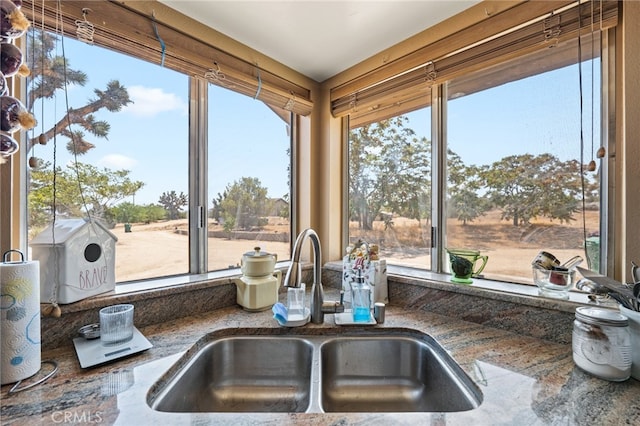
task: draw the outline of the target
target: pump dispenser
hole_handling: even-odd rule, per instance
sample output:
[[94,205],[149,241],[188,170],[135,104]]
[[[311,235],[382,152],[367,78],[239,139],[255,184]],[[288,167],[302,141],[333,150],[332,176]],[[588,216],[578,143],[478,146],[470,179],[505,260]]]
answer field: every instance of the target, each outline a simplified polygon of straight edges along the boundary
[[369,322],[371,314],[371,288],[362,275],[362,270],[358,268],[358,275],[352,283],[351,286],[351,290],[353,318],[354,322]]

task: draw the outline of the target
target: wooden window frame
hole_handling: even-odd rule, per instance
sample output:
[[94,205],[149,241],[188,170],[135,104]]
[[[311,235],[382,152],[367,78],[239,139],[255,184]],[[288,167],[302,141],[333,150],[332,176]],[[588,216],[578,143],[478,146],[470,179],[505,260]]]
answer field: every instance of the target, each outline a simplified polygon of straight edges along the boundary
[[550,48],[595,31],[604,31],[617,25],[620,7],[619,2],[610,0],[594,1],[581,3],[573,1],[527,2],[521,4],[417,50],[405,56],[333,88],[330,91],[331,112],[334,117],[343,117],[349,115],[351,128],[405,113],[429,105],[431,87],[465,74],[499,64],[509,59]]
[[[203,40],[173,28],[168,22],[163,22],[153,14],[149,16],[127,6],[127,2],[100,0],[91,2],[70,0],[61,1],[53,0],[24,0],[22,6],[22,11],[34,26],[72,38],[77,39],[77,20],[83,20],[83,9],[88,9],[87,19],[94,24],[93,44],[155,63],[191,76],[205,77],[209,82],[260,100],[272,107],[306,116],[311,113],[313,106],[310,90],[226,52],[215,46],[215,41]],[[215,78],[216,73],[221,73],[225,78]]]

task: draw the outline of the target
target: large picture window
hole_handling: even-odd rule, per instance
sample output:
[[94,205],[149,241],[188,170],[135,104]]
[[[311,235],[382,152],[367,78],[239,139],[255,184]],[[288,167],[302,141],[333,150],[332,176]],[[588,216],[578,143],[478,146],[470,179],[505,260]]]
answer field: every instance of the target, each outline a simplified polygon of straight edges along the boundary
[[[429,114],[430,108],[403,111],[398,115],[369,123],[358,112],[349,133],[349,239],[351,243],[360,238],[379,245],[382,254],[390,264],[424,268],[447,273],[450,269],[446,249],[474,250],[489,257],[482,276],[494,280],[532,284],[531,262],[540,250],[550,251],[563,262],[577,255],[584,259],[583,265],[597,271],[600,267],[600,239],[605,237],[607,229],[601,229],[601,207],[607,198],[600,189],[606,186],[606,164],[595,155],[602,144],[601,93],[607,83],[602,81],[599,34],[582,36],[580,46],[576,38],[457,76],[433,86],[431,93],[434,100],[441,94],[436,114]],[[438,146],[431,146],[432,135],[436,135]],[[438,263],[430,257],[435,254],[444,261]],[[432,122],[433,133],[424,122]],[[425,95],[423,103],[431,100]]]
[[207,271],[238,267],[243,254],[259,246],[265,251],[277,253],[279,261],[288,259],[290,226],[289,215],[290,111],[273,110],[260,100],[210,84],[208,99],[200,100],[202,110],[208,110],[209,165],[202,176],[191,172],[190,146],[200,143],[192,130],[189,75],[141,59],[36,29],[26,36],[29,65],[32,71],[27,84],[28,108],[39,124],[29,132],[28,224],[29,241],[52,225],[54,214],[58,225],[68,218],[91,218],[99,221],[116,237],[115,278],[118,283],[193,273],[192,243],[196,238],[190,225],[190,192],[206,186],[209,191],[204,209],[208,222],[208,234],[196,243],[208,248]]
[[[596,158],[596,151],[600,145],[600,57],[581,62],[583,87],[581,92],[578,64],[577,44],[576,40],[558,48],[554,54],[576,59],[569,65],[549,68],[549,51],[539,52],[453,80],[448,84],[447,127],[446,247],[476,250],[489,257],[483,273],[488,278],[507,281],[532,282],[531,262],[540,250],[551,251],[562,263],[577,255],[585,259],[583,266],[599,269],[597,247],[584,248],[598,243],[600,234],[600,191],[601,161]],[[494,76],[513,74],[515,78],[488,88],[474,88],[477,82],[494,80]],[[593,159],[595,168],[592,172],[588,170],[588,164]]]
[[[30,110],[39,122],[29,137],[34,143],[29,153],[31,163],[28,194],[29,236],[33,238],[51,224],[55,213],[57,221],[74,218],[93,218],[104,223],[117,239],[115,262],[115,277],[118,282],[189,273],[188,235],[177,232],[187,220],[189,121],[188,77],[175,71],[122,54],[50,33],[33,30],[26,37],[28,44],[28,63],[32,71],[27,88]],[[65,127],[67,112],[73,122]],[[55,67],[64,60],[65,67]]]

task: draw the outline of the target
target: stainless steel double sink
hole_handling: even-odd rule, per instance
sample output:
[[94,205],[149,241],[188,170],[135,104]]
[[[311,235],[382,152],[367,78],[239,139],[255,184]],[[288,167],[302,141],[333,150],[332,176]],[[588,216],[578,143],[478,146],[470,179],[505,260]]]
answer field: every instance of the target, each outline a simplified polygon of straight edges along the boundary
[[153,410],[165,412],[315,412],[450,412],[470,410],[480,406],[483,396],[477,385],[439,344],[430,336],[415,330],[400,328],[374,329],[364,327],[356,329],[317,329],[312,328],[290,329],[237,329],[205,336],[180,358],[151,389],[146,401]]

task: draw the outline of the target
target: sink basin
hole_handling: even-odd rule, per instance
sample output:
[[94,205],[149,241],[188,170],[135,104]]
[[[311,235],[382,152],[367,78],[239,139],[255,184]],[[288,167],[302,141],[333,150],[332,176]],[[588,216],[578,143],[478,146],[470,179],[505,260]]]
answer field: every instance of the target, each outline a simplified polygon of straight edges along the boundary
[[195,353],[163,391],[161,396],[151,406],[156,410],[166,412],[305,412],[310,403],[310,387],[313,346],[303,339],[283,337],[255,337],[228,337],[214,340]]
[[410,329],[382,329],[368,328],[343,330],[303,328],[297,329],[266,329],[230,330],[222,334],[212,333],[204,337],[178,360],[151,389],[146,401],[153,410],[165,412],[306,412],[449,412],[472,410],[482,403],[482,394],[479,388],[442,347],[429,335]]
[[323,412],[443,412],[464,411],[479,407],[479,392],[474,384],[453,360],[435,342],[409,337],[377,336],[376,337],[338,338],[326,342],[321,348],[322,384],[321,398]]

